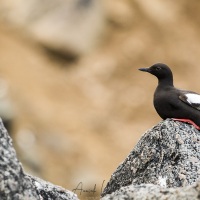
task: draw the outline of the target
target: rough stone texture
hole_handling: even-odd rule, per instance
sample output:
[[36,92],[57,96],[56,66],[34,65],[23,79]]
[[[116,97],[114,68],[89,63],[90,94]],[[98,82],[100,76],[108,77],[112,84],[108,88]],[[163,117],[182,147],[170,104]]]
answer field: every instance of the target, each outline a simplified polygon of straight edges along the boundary
[[60,187],[44,181],[40,179],[24,173],[21,165],[16,157],[16,153],[12,145],[12,141],[3,125],[2,121],[0,119],[0,178],[0,200],[29,200],[27,199],[35,200],[53,200],[57,199],[62,200],[73,200],[78,199],[76,195],[72,192],[64,189]]
[[186,200],[190,199],[192,200],[199,199],[200,197],[200,183],[196,183],[191,186],[188,186],[183,189],[184,188],[161,188],[160,186],[151,184],[143,184],[135,186],[133,185],[128,186],[120,188],[118,191],[116,191],[110,195],[106,195],[102,200],[113,200],[111,199],[120,200],[170,200]]
[[[124,186],[145,184],[149,184],[149,183],[166,187],[180,187],[190,185],[196,182],[200,175],[200,132],[191,125],[185,124],[187,123],[176,122],[170,119],[161,122],[156,126],[151,129],[144,134],[134,149],[130,153],[123,163],[119,165],[116,171],[112,175],[110,180],[104,190],[102,196],[114,192]],[[143,186],[135,186],[141,188]],[[148,191],[152,189],[148,187]],[[151,186],[155,189],[157,187]],[[132,191],[138,189],[134,188]]]

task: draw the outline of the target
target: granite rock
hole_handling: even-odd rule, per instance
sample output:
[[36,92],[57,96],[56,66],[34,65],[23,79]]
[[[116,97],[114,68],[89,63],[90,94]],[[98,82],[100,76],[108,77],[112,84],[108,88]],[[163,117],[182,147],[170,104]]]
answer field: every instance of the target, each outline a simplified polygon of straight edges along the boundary
[[187,199],[195,200],[199,199],[200,195],[200,183],[195,183],[194,185],[188,186],[183,189],[182,187],[180,188],[163,188],[157,185],[149,184],[133,185],[123,187],[113,193],[102,198],[102,200],[189,200]]
[[6,129],[5,129],[1,119],[0,122],[0,144],[1,142],[0,149],[0,199],[3,200],[29,200],[27,199],[36,200],[74,200],[78,199],[76,194],[72,192],[60,187],[44,181],[36,177],[26,174],[23,170],[22,166],[18,160],[16,154],[15,150],[12,144],[12,140],[8,134]]
[[[152,188],[156,193],[162,189],[159,188],[174,188],[174,191],[183,191],[178,187],[185,187],[193,184],[197,182],[200,176],[200,132],[191,125],[185,123],[174,121],[172,119],[168,119],[161,122],[143,135],[135,147],[124,161],[118,167],[112,175],[103,192],[102,196],[113,193],[112,196],[117,193],[124,194],[131,190],[132,196],[134,196],[135,191],[139,191],[144,187],[146,192]],[[146,184],[154,184],[150,186]],[[121,189],[123,192],[119,193]]]

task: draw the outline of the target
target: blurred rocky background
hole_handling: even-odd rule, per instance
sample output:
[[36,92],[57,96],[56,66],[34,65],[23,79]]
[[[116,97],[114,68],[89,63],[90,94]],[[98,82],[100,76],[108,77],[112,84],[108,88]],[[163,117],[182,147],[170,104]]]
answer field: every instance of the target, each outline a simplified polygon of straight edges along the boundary
[[92,189],[96,183],[97,190],[100,190],[103,180],[108,181],[112,173],[133,147],[146,129],[150,128],[160,120],[153,107],[152,100],[157,81],[154,77],[141,73],[137,69],[141,67],[147,67],[157,62],[167,63],[174,70],[175,84],[178,88],[191,89],[200,93],[199,73],[200,47],[200,2],[195,0],[188,1],[130,0],[56,0],[28,0],[1,0],[0,5],[0,115],[8,125],[9,132],[13,138],[18,155],[27,172],[68,189],[73,189],[82,181],[84,189]]

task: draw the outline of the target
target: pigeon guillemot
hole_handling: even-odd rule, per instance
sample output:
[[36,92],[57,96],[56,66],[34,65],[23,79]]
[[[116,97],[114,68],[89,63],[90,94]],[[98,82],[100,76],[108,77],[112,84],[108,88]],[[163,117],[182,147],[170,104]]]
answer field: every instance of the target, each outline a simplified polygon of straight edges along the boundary
[[168,66],[164,64],[160,63],[158,63],[148,68],[141,68],[138,70],[150,73],[158,78],[158,85],[155,91],[154,96],[154,106],[157,112],[160,116],[160,117],[164,119],[168,118],[172,118],[175,120],[189,123],[195,126],[196,129],[200,130],[200,94],[191,91],[181,90],[174,87],[173,82],[173,76],[172,72]]

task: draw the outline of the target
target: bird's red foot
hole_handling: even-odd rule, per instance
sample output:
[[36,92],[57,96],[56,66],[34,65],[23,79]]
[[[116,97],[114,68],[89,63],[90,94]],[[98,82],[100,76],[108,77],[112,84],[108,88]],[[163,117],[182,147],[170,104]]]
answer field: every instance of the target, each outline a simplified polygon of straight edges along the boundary
[[200,130],[200,127],[193,122],[192,120],[188,119],[184,119],[172,118],[173,120],[178,121],[189,123],[193,125],[197,130]]

